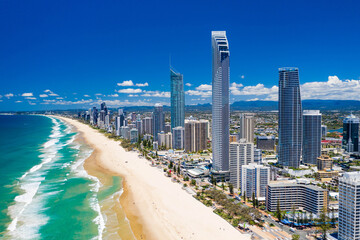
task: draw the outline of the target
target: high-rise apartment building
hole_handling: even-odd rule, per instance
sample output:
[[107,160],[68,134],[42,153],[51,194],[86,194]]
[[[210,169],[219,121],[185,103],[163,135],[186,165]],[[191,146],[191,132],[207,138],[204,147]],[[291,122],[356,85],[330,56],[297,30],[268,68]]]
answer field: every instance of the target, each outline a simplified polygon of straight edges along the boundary
[[184,127],[181,127],[179,126],[172,129],[172,133],[173,149],[184,149],[184,134],[185,130]]
[[153,133],[154,141],[157,141],[158,133],[159,133],[165,130],[165,118],[162,105],[157,103],[158,104],[155,104],[153,115]]
[[317,164],[317,159],[321,154],[321,122],[322,116],[319,110],[303,110],[303,129],[302,160],[303,162],[309,164]]
[[250,163],[250,164],[242,166],[241,179],[241,196],[246,195],[247,198],[251,198],[254,195],[257,199],[261,198],[265,198],[266,194],[266,189],[268,184],[270,180],[270,168],[262,165],[258,165],[257,163]]
[[333,159],[326,155],[321,155],[321,156],[317,158],[317,168],[319,171],[324,170],[331,170],[333,167]]
[[247,142],[254,142],[254,127],[255,123],[254,118],[254,114],[250,113],[241,113],[240,115],[240,119],[239,138],[242,139],[246,139]]
[[208,123],[207,121],[187,120],[185,122],[185,151],[188,152],[196,152],[207,149],[207,135]]
[[355,115],[351,114],[343,120],[343,140],[342,144],[344,149],[348,152],[358,152],[359,150],[359,119]]
[[338,240],[356,240],[360,239],[360,176],[360,172],[348,172],[343,174],[343,175],[339,180],[339,223]]
[[229,58],[230,55],[228,42],[225,31],[212,31],[212,108],[212,141],[213,163],[213,169],[216,171],[229,171],[229,121],[230,117],[229,96],[230,65]]
[[143,134],[153,134],[153,118],[151,117],[146,117],[142,119],[142,128]]
[[230,143],[230,160],[229,158],[230,165],[230,183],[232,183],[235,188],[239,189],[241,186],[241,172],[242,166],[247,165],[254,162],[254,144],[250,142],[246,142],[246,140],[241,138],[239,142],[234,142]]
[[184,127],[185,113],[185,97],[183,79],[183,75],[179,73],[177,73],[172,69],[170,69],[171,92],[171,128],[175,127],[180,126]]
[[321,125],[321,134],[322,138],[325,138],[327,134],[327,126],[325,125]]
[[284,166],[294,167],[297,168],[300,164],[300,160],[302,140],[302,108],[300,92],[299,73],[298,68],[280,68],[279,71],[279,146],[279,163]]

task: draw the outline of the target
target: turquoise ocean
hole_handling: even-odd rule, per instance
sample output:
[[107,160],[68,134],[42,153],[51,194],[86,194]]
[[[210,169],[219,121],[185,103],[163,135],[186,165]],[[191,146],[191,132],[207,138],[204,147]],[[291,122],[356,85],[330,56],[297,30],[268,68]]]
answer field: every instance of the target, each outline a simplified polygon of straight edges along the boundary
[[111,188],[103,189],[99,180],[95,177],[88,175],[83,166],[84,160],[91,155],[92,150],[88,145],[75,141],[76,133],[66,124],[60,120],[50,117],[30,115],[0,115],[0,227],[0,239],[101,239],[105,228],[106,217],[101,212],[101,201],[121,192],[121,183],[120,179],[115,179]]

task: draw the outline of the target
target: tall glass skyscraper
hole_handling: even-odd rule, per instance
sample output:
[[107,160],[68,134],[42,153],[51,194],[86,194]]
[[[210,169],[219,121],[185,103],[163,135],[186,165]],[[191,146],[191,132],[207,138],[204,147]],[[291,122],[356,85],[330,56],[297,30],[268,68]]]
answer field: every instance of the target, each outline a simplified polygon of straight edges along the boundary
[[342,144],[346,151],[351,152],[358,152],[359,150],[359,123],[360,123],[359,119],[355,115],[351,114],[343,120],[343,140]]
[[303,110],[303,128],[302,161],[305,163],[317,165],[317,159],[321,154],[321,120],[322,116],[319,110]]
[[213,163],[213,167],[215,171],[229,171],[229,120],[230,116],[229,97],[229,82],[230,76],[229,55],[230,57],[229,47],[225,31],[212,31],[212,57],[213,61],[212,66],[212,141]]
[[165,118],[163,110],[163,106],[161,104],[157,103],[155,106],[154,111],[152,115],[153,121],[153,137],[154,141],[157,141],[158,139],[158,133],[164,131],[165,127]]
[[179,73],[177,73],[172,69],[170,69],[171,91],[171,129],[172,129],[179,126],[184,127],[185,113],[185,96],[184,92],[183,75]]
[[278,108],[279,112],[279,163],[284,166],[294,167],[299,168],[302,142],[302,108],[299,81],[299,73],[298,68],[279,68],[279,104]]

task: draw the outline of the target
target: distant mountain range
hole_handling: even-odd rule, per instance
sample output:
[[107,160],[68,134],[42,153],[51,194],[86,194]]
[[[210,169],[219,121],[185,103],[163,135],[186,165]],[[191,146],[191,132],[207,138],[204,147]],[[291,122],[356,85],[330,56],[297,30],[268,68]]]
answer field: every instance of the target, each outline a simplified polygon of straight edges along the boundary
[[[304,110],[312,110],[331,111],[335,110],[342,111],[360,111],[360,101],[350,100],[303,100],[302,105]],[[232,111],[277,111],[278,107],[278,101],[237,101],[230,105]],[[185,108],[186,112],[211,112],[211,106],[210,102],[205,104],[191,105],[186,105]],[[134,106],[132,107],[121,107],[127,112],[143,111],[150,112],[153,110],[153,106]],[[67,112],[71,113],[84,111],[88,109],[70,109],[68,110],[50,110],[53,112]],[[40,110],[38,111],[21,111],[17,113],[42,113],[46,111]],[[164,106],[164,111],[170,111],[170,106]]]

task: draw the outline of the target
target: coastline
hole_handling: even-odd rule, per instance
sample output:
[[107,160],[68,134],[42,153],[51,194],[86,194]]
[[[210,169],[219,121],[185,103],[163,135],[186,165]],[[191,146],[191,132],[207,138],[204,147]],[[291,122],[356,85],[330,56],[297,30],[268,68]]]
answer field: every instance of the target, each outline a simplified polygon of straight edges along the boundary
[[[122,190],[120,196],[114,195],[113,202],[121,202],[115,206],[109,206],[109,204],[105,204],[101,206],[101,212],[115,212],[117,220],[117,226],[109,226],[108,222],[105,226],[108,228],[111,227],[113,231],[108,233],[104,232],[104,239],[118,239],[119,236],[122,239],[146,239],[147,234],[145,234],[144,229],[138,216],[138,209],[132,204],[133,200],[131,193],[127,189],[125,178],[119,174],[103,167],[101,164],[100,158],[101,150],[89,141],[85,137],[83,132],[79,131],[77,127],[65,120],[67,119],[60,118],[64,121],[71,125],[74,131],[79,133],[76,140],[82,143],[85,143],[91,147],[93,151],[89,157],[84,161],[84,168],[88,174],[98,178],[101,183],[105,186],[110,186],[113,184],[112,179],[113,176],[118,176],[122,178],[121,184],[122,186]],[[108,218],[112,216],[105,216]],[[117,235],[114,236],[115,231]]]
[[[79,132],[86,143],[93,147],[94,151],[92,155],[85,161],[84,168],[91,174],[93,163],[105,174],[120,176],[123,182],[123,192],[120,198],[120,205],[130,223],[131,229],[137,239],[230,239],[234,238],[243,239],[250,239],[250,235],[241,233],[203,204],[184,191],[179,184],[174,183],[156,168],[151,167],[147,161],[138,157],[138,152],[126,152],[116,141],[108,139],[104,135],[84,124],[72,119],[55,116],[54,117],[61,119],[74,127]],[[116,215],[120,216],[118,210]]]

